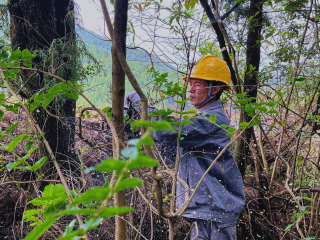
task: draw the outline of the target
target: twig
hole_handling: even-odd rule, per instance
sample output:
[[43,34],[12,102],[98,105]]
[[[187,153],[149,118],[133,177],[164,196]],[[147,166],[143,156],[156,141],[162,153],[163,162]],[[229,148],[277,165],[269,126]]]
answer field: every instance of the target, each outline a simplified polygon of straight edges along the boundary
[[0,182],[0,186],[2,185],[11,184],[9,183],[20,184],[32,183],[37,182],[62,182],[59,180],[34,180],[32,181],[9,181],[1,183]]

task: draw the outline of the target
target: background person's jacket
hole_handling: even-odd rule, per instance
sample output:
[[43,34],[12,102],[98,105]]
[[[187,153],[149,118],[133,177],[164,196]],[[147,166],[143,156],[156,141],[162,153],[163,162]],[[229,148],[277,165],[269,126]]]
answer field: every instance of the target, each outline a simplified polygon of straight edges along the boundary
[[[245,196],[242,178],[232,154],[228,148],[213,166],[203,182],[201,184],[192,200],[183,215],[183,217],[200,219],[217,222],[224,224],[236,224],[239,215],[242,210],[245,203]],[[206,113],[205,117],[199,116],[190,120],[194,123],[182,127],[182,131],[184,139],[181,142],[180,156],[184,156],[180,159],[178,175],[189,185],[190,190],[189,195],[191,196],[192,192],[200,179],[222,149],[230,142],[230,137],[226,136],[227,131],[217,126],[225,124],[229,126],[230,122],[224,111],[221,101],[215,101],[203,110],[202,113]],[[175,142],[177,138],[177,133],[166,131],[156,131],[154,135],[155,140],[161,142],[165,140],[168,142]],[[179,208],[184,202],[184,193],[186,190],[178,180],[177,185],[177,194],[176,207]],[[216,125],[209,121],[210,115],[216,114]]]

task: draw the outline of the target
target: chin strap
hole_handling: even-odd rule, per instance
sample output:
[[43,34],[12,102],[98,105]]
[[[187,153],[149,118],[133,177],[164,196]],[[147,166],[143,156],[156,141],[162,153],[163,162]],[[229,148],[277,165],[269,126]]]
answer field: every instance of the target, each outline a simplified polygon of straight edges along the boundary
[[[195,105],[196,108],[199,108],[203,106],[212,100],[217,94],[217,93],[211,96],[212,81],[208,81],[208,96],[206,100],[200,104],[199,105]],[[223,87],[221,87],[221,90],[219,92],[223,91]]]

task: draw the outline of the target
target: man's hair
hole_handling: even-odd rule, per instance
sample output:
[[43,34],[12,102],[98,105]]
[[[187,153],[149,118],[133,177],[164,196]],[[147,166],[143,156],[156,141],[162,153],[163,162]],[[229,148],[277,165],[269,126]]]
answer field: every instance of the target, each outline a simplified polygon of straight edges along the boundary
[[222,93],[227,86],[224,82],[216,81],[206,81],[209,86],[209,82],[212,82],[212,86],[216,86],[219,85],[221,86],[221,90],[216,94],[216,100],[219,100]]

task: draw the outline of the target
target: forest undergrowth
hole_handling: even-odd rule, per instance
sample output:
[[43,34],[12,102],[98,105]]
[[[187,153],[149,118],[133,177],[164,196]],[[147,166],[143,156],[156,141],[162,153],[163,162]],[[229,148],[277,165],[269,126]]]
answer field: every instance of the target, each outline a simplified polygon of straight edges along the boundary
[[[295,231],[288,231],[293,227],[294,219],[298,213],[296,202],[285,188],[287,165],[279,160],[273,179],[272,186],[270,186],[272,169],[278,157],[273,146],[278,146],[278,133],[280,126],[274,124],[272,131],[268,131],[268,137],[261,136],[259,130],[255,132],[258,146],[251,144],[252,149],[259,151],[253,158],[265,159],[268,166],[268,171],[261,171],[259,177],[253,165],[248,164],[244,178],[246,201],[245,207],[238,222],[237,231],[238,239],[281,239],[296,239]],[[22,221],[23,212],[33,207],[27,202],[40,196],[45,186],[51,183],[59,183],[60,181],[54,168],[47,163],[41,171],[44,176],[42,181],[36,181],[36,176],[29,171],[14,170],[9,172],[5,169],[7,164],[15,161],[14,156],[0,149],[1,187],[0,204],[0,239],[23,239],[32,229],[29,224]],[[97,171],[93,171],[89,174],[84,173],[86,169],[97,165],[104,159],[112,156],[111,134],[104,124],[102,128],[101,119],[91,116],[82,120],[83,137],[92,143],[92,145],[105,144],[106,146],[104,151],[92,148],[76,137],[76,151],[80,160],[78,168],[82,171],[78,177],[64,169],[63,171],[69,185],[81,192],[96,186],[103,186],[107,176],[110,180],[111,175],[103,174]],[[126,190],[126,203],[135,209],[134,213],[128,213],[126,220],[128,225],[127,236],[131,239],[168,239],[168,226],[166,220],[158,216],[155,201],[151,198],[147,186]],[[315,169],[308,157],[313,155],[316,150],[309,145],[318,146],[320,140],[316,138],[306,142],[301,151],[305,156],[298,159],[296,173],[298,186],[293,189],[296,198],[301,198],[301,204],[304,209],[304,228],[315,227],[316,219],[318,215],[320,199],[318,197],[320,190],[317,186],[317,181],[312,173]],[[7,111],[0,123],[3,132],[14,123],[21,122],[14,130],[12,134],[17,136],[25,132],[35,136],[31,133],[23,112],[19,111],[17,115]],[[94,239],[114,239],[114,231],[115,227],[113,218],[109,218],[96,229],[90,232],[88,236]],[[296,136],[288,131],[280,150],[281,156],[292,163],[295,153]],[[63,217],[53,225],[52,229],[46,232],[41,239],[54,239],[64,231],[63,226],[68,222],[70,217]],[[175,239],[185,239],[190,229],[190,223],[180,218],[175,226]],[[164,205],[169,200],[172,184],[171,178],[166,178],[163,182]],[[27,151],[24,144],[19,143],[15,151],[20,155],[25,155]],[[30,163],[41,157],[34,152],[29,159]],[[237,111],[227,112],[232,119],[236,119]],[[289,125],[294,126],[299,119],[292,117]],[[2,143],[6,145],[10,142],[10,138],[4,138]],[[264,156],[260,153],[259,144],[263,144]],[[161,167],[173,169],[167,162],[163,162],[166,166]],[[140,177],[136,170],[132,172],[132,176]],[[263,161],[259,160],[260,169],[264,168]],[[146,180],[152,184],[152,178]],[[261,126],[267,126],[262,121]],[[79,124],[79,117],[75,122]]]

